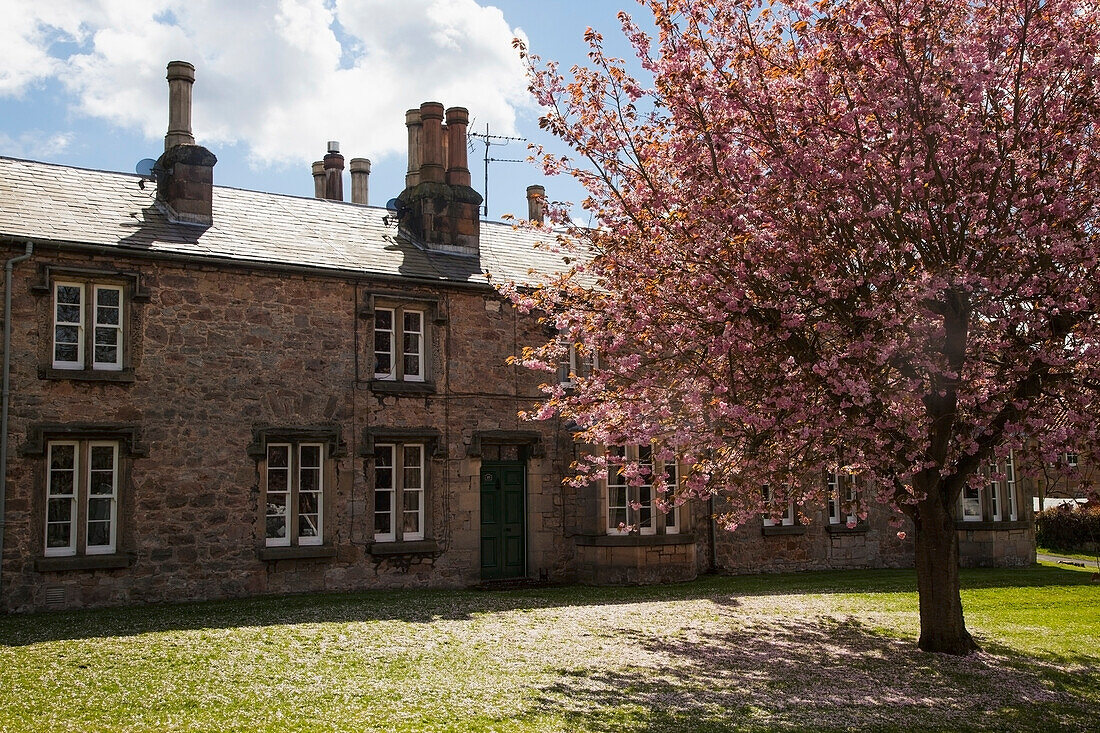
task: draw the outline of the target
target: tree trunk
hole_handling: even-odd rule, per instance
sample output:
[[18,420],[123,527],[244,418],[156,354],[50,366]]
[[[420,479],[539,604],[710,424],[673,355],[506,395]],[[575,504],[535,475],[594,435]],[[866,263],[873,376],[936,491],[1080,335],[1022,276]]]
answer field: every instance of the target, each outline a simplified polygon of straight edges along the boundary
[[965,627],[960,594],[958,537],[953,513],[947,510],[939,496],[933,495],[918,505],[916,521],[915,553],[919,598],[921,631],[918,647],[924,651],[966,656],[979,648]]

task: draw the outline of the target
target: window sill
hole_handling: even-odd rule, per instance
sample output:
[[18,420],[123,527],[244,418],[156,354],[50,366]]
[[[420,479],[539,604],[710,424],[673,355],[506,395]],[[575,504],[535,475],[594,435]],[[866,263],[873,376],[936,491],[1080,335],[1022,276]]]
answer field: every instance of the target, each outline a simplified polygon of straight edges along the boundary
[[1031,522],[1027,520],[1019,520],[1015,521],[956,521],[956,528],[959,530],[980,530],[984,531],[993,530],[999,530],[1003,531],[1012,530],[1027,529],[1031,526]]
[[576,537],[576,545],[581,546],[651,546],[674,545],[686,545],[696,543],[693,534],[662,534],[644,535],[629,533],[620,535],[581,535]]
[[846,524],[830,524],[826,525],[826,530],[829,534],[844,535],[851,535],[864,534],[868,532],[869,528],[867,524],[861,522],[850,528]]
[[36,558],[34,562],[34,569],[39,572],[49,572],[79,570],[101,570],[127,568],[135,563],[135,555],[128,553],[96,555],[83,555],[56,557],[44,557]]
[[436,390],[435,384],[431,382],[421,382],[394,380],[373,379],[369,381],[369,388],[374,392],[392,394],[434,394]]
[[136,380],[133,368],[115,371],[105,370],[77,369],[58,369],[50,367],[40,367],[38,371],[38,379],[51,380],[91,381],[97,382],[120,383],[132,383]]
[[380,556],[423,554],[433,554],[439,552],[438,543],[432,539],[415,541],[401,542],[374,542],[369,550],[372,555]]
[[336,557],[336,547],[329,545],[317,545],[315,546],[264,547],[260,549],[259,556],[261,560],[272,561],[291,559],[315,559]]
[[801,535],[806,533],[807,529],[806,525],[781,525],[779,526],[766,526],[762,528],[764,536],[793,535]]

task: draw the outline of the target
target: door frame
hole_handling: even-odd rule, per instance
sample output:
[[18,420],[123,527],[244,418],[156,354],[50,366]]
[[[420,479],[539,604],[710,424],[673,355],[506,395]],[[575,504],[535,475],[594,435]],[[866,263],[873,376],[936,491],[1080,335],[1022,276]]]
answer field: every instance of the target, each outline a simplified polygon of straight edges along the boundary
[[[528,461],[526,455],[521,450],[521,457],[517,460],[510,461],[496,460],[483,460],[480,465],[478,473],[478,486],[479,498],[478,505],[479,549],[478,558],[479,574],[481,570],[481,503],[480,499],[481,485],[481,478],[485,469],[490,468],[519,467],[522,472],[522,523],[523,545],[523,571],[521,575],[505,579],[528,578],[530,565],[529,548],[530,539],[528,528]],[[503,515],[503,500],[500,508]]]

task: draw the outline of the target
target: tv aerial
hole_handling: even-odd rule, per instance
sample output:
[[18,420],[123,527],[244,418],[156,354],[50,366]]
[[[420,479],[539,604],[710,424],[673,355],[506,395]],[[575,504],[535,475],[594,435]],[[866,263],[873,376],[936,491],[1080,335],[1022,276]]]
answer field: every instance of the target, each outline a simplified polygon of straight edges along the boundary
[[139,180],[139,187],[144,190],[146,181],[156,181],[160,171],[156,166],[157,161],[151,158],[143,158],[136,163],[135,168],[135,172],[141,177]]
[[385,206],[389,214],[383,216],[382,220],[384,225],[389,226],[400,221],[408,212],[408,208],[397,198],[390,198],[387,202]]
[[496,135],[490,134],[490,128],[487,122],[484,133],[471,132],[467,135],[471,140],[476,139],[484,143],[484,215],[487,219],[489,215],[488,199],[489,162],[519,163],[526,162],[526,159],[510,159],[494,158],[490,156],[490,148],[496,146],[504,146],[516,141],[526,142],[527,138]]

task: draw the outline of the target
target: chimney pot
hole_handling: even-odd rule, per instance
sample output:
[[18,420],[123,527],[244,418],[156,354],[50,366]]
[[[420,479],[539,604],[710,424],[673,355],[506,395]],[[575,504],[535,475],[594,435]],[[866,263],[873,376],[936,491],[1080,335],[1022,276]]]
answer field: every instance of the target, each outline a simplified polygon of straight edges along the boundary
[[408,164],[406,178],[406,187],[415,187],[419,182],[420,156],[420,148],[422,125],[419,109],[411,109],[406,111],[406,124],[408,131]]
[[325,171],[323,161],[316,161],[312,163],[312,175],[314,180],[315,192],[315,198],[321,199],[325,199]]
[[466,108],[458,107],[452,107],[446,111],[447,155],[446,182],[453,185],[471,186],[471,175],[468,166],[466,138],[469,119],[469,113]]
[[444,106],[437,102],[424,102],[420,108],[420,117],[422,126],[420,150],[420,182],[436,182],[441,183],[445,181],[445,171],[443,155],[443,135],[442,124],[444,117]]
[[340,144],[336,141],[328,141],[329,152],[323,157],[323,168],[325,176],[325,194],[324,198],[336,201],[343,201],[343,181],[344,157],[338,152]]
[[369,176],[371,168],[371,163],[369,159],[363,158],[354,158],[350,160],[349,165],[351,176],[351,202],[355,204],[367,205],[369,194]]
[[542,224],[545,218],[545,206],[546,198],[545,187],[541,185],[532,185],[527,187],[526,191],[528,204],[528,220],[535,223]]
[[195,78],[195,67],[187,61],[172,61],[167,66],[167,78],[169,86],[169,114],[168,129],[165,139],[165,151],[179,144],[195,145],[195,140],[192,133],[191,121],[192,111],[192,89]]

